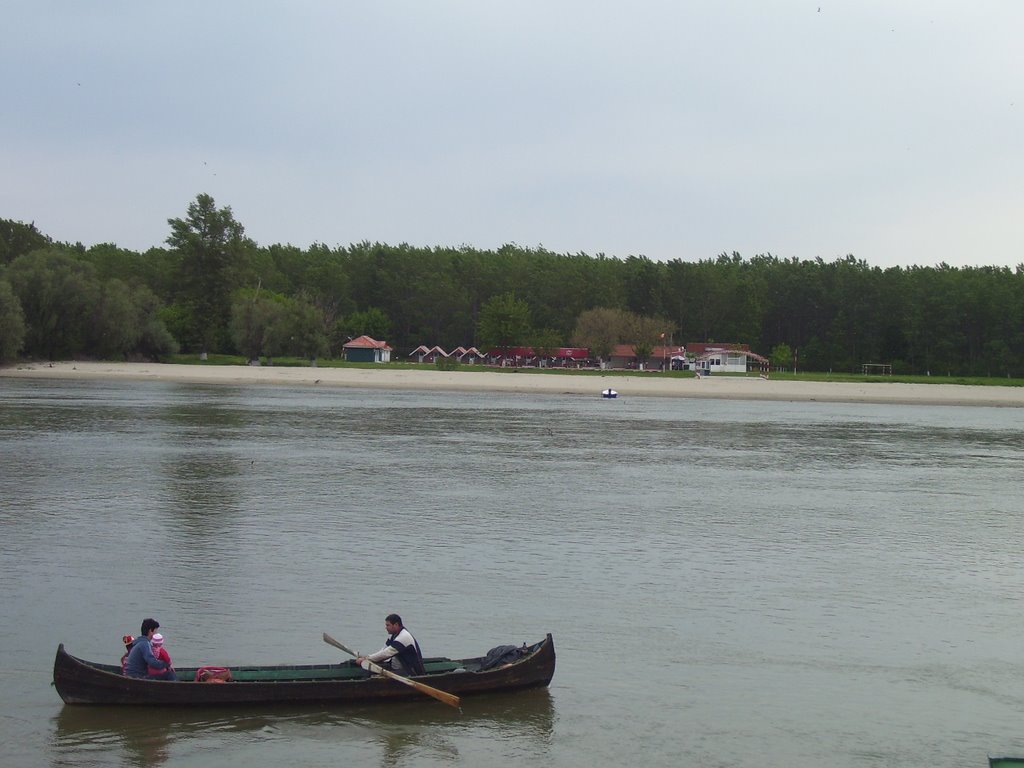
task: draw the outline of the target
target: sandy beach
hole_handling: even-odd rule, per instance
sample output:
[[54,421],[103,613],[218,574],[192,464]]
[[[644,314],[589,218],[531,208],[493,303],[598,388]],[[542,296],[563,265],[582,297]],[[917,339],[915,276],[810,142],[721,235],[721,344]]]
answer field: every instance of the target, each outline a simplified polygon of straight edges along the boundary
[[615,389],[621,398],[637,396],[802,401],[1024,407],[1024,388],[1018,387],[891,383],[842,383],[766,380],[757,376],[741,377],[712,376],[699,379],[671,379],[616,375],[613,371],[601,376],[583,376],[503,372],[480,370],[445,372],[434,369],[410,370],[347,368],[216,366],[144,363],[76,362],[22,364],[0,367],[0,378],[145,380],[224,385],[283,384],[294,386],[373,388],[409,390],[513,392],[527,394],[577,394],[598,397],[605,388]]

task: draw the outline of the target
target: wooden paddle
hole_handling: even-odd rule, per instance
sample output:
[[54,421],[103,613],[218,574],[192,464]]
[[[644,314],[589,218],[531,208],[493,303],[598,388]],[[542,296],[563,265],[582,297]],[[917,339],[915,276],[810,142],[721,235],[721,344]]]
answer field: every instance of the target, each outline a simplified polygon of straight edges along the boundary
[[[382,675],[400,683],[407,685],[452,707],[459,708],[460,704],[459,697],[432,687],[417,681],[402,676],[383,668],[371,661],[365,660],[364,667],[369,671]],[[326,633],[322,633],[324,642],[337,648],[357,658],[359,654],[333,638]]]

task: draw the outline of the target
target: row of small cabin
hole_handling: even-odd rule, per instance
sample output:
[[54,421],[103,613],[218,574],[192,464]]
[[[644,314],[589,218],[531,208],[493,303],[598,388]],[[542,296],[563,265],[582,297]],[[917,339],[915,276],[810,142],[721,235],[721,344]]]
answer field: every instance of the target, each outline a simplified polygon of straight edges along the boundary
[[[732,344],[691,343],[684,346],[654,346],[647,360],[639,360],[635,354],[632,345],[618,344],[603,367],[615,369],[680,370],[694,370],[709,373],[742,373],[751,370],[766,370],[769,362],[766,358],[751,351],[748,345]],[[592,357],[588,348],[563,347],[552,350],[550,356],[539,359],[531,347],[513,347],[506,352],[500,349],[494,349],[483,352],[475,347],[459,347],[449,352],[438,346],[428,347],[422,344],[410,353],[409,357],[418,363],[433,364],[438,358],[456,358],[460,363],[528,367],[532,366],[577,368],[601,367],[601,362]],[[362,336],[347,343],[343,347],[347,361],[384,363],[390,362],[393,349],[385,341],[378,341],[368,336]]]

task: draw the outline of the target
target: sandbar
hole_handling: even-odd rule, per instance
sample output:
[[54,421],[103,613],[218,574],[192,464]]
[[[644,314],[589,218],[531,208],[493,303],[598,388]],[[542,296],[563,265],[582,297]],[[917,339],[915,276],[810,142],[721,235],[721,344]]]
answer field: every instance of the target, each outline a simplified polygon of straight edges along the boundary
[[504,392],[528,394],[569,394],[599,397],[604,389],[616,389],[621,399],[634,396],[790,401],[1024,407],[1024,387],[874,382],[821,382],[766,379],[759,376],[709,376],[698,379],[618,374],[614,371],[589,376],[500,371],[485,368],[445,372],[428,367],[422,369],[238,366],[67,361],[50,363],[24,363],[0,367],[0,378],[143,380],[217,385],[275,385],[410,390]]

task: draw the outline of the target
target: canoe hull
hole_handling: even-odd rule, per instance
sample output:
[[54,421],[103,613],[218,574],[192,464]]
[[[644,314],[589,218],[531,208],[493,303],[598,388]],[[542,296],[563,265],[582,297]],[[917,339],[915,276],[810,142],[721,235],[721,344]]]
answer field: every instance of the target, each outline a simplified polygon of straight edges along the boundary
[[[89,705],[218,706],[222,705],[312,703],[335,704],[420,700],[433,701],[409,686],[381,677],[353,677],[359,673],[350,662],[337,665],[308,665],[292,667],[231,667],[238,672],[235,682],[218,684],[193,682],[189,679],[176,682],[126,678],[117,667],[84,661],[67,653],[62,643],[58,648],[54,665],[54,685],[65,704]],[[529,647],[527,654],[513,663],[483,671],[446,671],[415,678],[430,686],[460,696],[511,691],[548,685],[554,673],[555,656],[552,636],[548,634],[543,641]],[[465,659],[447,665],[471,668],[483,659]],[[328,676],[336,673],[348,675],[346,679],[333,679]],[[262,670],[267,678],[273,672],[277,679],[259,679]],[[190,670],[180,669],[178,674],[184,678]]]

